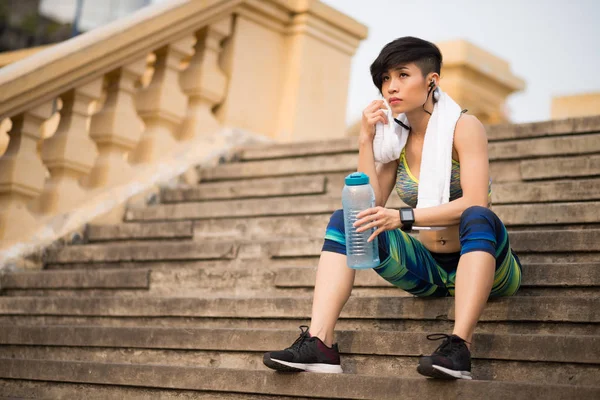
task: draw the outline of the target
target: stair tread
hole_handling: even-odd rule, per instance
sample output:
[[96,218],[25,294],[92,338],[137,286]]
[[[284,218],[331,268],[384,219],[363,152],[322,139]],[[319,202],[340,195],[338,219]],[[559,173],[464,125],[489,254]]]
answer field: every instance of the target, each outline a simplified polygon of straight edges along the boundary
[[[310,316],[311,296],[248,298],[221,297],[217,298],[173,297],[142,297],[136,298],[100,297],[23,297],[0,297],[0,315],[52,315],[166,317],[184,316],[188,317],[303,318]],[[533,296],[529,297],[513,296],[489,301],[481,317],[481,321],[509,321],[600,322],[600,298]],[[351,297],[341,314],[342,318],[370,318],[393,319],[399,318],[422,319],[453,319],[454,314],[453,299],[447,298],[424,299],[408,297],[391,297]]]
[[[368,398],[395,399],[408,391],[419,397],[436,397],[440,392],[440,382],[432,382],[426,379],[389,377],[348,374],[279,374],[272,371],[244,370],[156,365],[117,364],[33,360],[2,359],[0,363],[0,377],[15,379],[37,379],[49,381],[61,381],[147,387],[166,387],[177,389],[225,391],[249,393],[310,396],[332,398]],[[444,387],[445,398],[501,398],[528,399],[536,396],[550,399],[576,395],[580,399],[596,398],[600,393],[600,387],[555,385],[490,381],[480,381],[462,382],[458,381]]]
[[[277,329],[205,328],[119,327],[77,326],[0,326],[0,345],[28,345],[94,347],[154,348],[161,349],[206,350],[262,352],[280,348],[286,348],[298,335],[297,331]],[[551,362],[563,362],[597,364],[600,362],[600,337],[594,335],[498,334],[481,333],[474,336],[477,345],[472,354],[473,358]],[[341,330],[335,332],[342,354],[417,356],[430,352],[433,344],[426,339],[426,333],[418,332],[384,331],[357,331]],[[549,348],[556,350],[549,352]]]

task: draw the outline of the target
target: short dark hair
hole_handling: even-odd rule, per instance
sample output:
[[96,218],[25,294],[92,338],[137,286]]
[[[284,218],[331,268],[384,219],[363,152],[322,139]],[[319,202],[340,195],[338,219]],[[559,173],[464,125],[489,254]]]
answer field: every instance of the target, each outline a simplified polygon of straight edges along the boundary
[[424,77],[433,72],[440,74],[442,65],[442,55],[438,47],[434,44],[430,42],[416,37],[407,36],[396,39],[385,45],[378,56],[372,64],[370,70],[374,84],[381,92],[383,81],[383,76],[388,70],[397,66],[414,62],[420,69]]

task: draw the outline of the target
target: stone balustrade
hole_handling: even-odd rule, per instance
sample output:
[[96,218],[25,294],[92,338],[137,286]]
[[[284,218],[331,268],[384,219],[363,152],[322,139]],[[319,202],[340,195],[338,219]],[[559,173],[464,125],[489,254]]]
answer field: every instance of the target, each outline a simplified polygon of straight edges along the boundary
[[[351,55],[367,32],[363,26],[317,1],[270,0],[266,1],[215,0],[205,1],[176,0],[145,9],[128,18],[90,32],[0,69],[0,249],[27,241],[51,219],[92,201],[112,188],[135,180],[138,173],[146,166],[167,160],[199,138],[210,142],[217,132],[227,126],[248,130],[279,140],[302,140],[299,129],[317,138],[320,132],[317,128],[324,124],[326,130],[338,129],[340,137],[344,135],[345,111],[343,106]],[[320,109],[322,98],[310,110],[311,90],[327,84],[327,76],[308,83],[311,71],[331,70],[326,60],[314,60],[328,48],[343,78],[329,87],[339,106],[335,112]],[[301,120],[313,111],[310,121]],[[249,116],[246,122],[238,117]]]

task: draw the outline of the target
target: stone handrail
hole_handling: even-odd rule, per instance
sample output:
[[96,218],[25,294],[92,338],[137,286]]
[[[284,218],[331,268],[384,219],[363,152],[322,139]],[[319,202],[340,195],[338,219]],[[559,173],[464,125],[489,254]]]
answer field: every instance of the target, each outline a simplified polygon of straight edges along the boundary
[[[344,134],[344,112],[332,115],[330,109],[322,110],[322,102],[340,103],[346,96],[350,57],[366,34],[365,27],[319,2],[311,0],[174,0],[143,9],[133,15],[37,53],[0,70],[0,249],[29,240],[53,218],[60,217],[131,182],[139,183],[142,176],[156,176],[158,169],[170,160],[197,162],[199,157],[183,157],[184,152],[199,153],[215,152],[215,136],[226,127],[233,127],[283,140],[295,140],[304,131],[317,138],[323,130],[339,129],[340,136]],[[331,72],[323,75],[326,63],[336,63],[338,77],[329,84]],[[314,92],[328,84],[331,90],[315,99]],[[156,181],[146,180],[146,186]]]

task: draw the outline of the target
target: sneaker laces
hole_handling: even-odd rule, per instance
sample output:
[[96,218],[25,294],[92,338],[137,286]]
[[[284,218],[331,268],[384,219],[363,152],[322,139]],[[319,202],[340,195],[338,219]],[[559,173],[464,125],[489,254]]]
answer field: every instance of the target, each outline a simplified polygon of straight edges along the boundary
[[[442,343],[434,352],[445,356],[450,356],[460,350],[460,344],[469,343],[456,335],[449,335],[441,333],[437,333],[428,335],[427,334],[427,339],[433,341],[445,339]],[[453,341],[452,337],[454,337],[461,342]]]
[[309,327],[305,325],[303,325],[299,327],[301,331],[300,335],[296,340],[288,349],[289,350],[293,350],[297,352],[299,351],[306,339],[310,338],[310,335],[308,331]]

